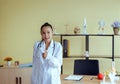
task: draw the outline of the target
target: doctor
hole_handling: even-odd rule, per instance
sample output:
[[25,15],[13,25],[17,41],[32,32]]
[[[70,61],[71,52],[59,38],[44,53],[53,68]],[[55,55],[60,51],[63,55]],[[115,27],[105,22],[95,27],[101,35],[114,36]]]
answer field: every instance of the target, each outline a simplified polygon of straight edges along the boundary
[[53,30],[52,26],[48,23],[46,23],[42,25],[41,28],[41,33],[40,31],[42,38],[42,40],[37,42],[36,41],[34,45],[33,58],[33,62],[32,77],[31,84],[61,84],[60,76],[61,72],[62,58],[62,45],[58,42],[54,41],[52,38],[53,34]]

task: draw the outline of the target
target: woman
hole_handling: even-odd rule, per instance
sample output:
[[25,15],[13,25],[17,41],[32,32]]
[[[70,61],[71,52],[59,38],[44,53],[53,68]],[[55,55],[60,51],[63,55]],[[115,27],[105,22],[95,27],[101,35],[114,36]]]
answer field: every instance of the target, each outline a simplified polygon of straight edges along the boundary
[[55,41],[54,42],[52,38],[53,34],[53,30],[52,26],[48,23],[46,23],[42,25],[41,28],[41,32],[42,40],[35,43],[34,47],[33,58],[33,63],[32,78],[32,84],[61,84],[60,77],[61,72],[62,58],[62,47],[60,43]]

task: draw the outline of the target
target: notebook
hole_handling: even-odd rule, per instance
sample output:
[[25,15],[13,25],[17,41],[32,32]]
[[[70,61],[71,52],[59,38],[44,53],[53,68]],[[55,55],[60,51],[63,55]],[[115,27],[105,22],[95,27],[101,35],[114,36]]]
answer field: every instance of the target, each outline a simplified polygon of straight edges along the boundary
[[82,79],[83,77],[83,75],[70,75],[67,77],[63,79],[68,80],[78,81]]

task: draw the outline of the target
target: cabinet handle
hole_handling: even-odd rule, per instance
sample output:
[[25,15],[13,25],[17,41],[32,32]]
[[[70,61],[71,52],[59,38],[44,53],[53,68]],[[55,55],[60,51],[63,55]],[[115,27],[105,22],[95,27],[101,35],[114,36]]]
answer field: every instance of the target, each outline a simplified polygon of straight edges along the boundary
[[22,84],[22,79],[23,78],[19,77],[19,84]]
[[18,77],[16,77],[16,84],[18,84]]

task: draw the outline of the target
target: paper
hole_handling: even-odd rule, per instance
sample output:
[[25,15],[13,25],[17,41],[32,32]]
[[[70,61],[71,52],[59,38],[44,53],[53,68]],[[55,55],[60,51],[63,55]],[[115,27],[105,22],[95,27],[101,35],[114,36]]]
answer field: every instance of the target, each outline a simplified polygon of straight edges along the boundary
[[82,79],[83,77],[83,75],[70,75],[67,77],[63,79],[68,80],[78,81]]
[[114,84],[116,83],[106,82],[100,82],[100,84]]

